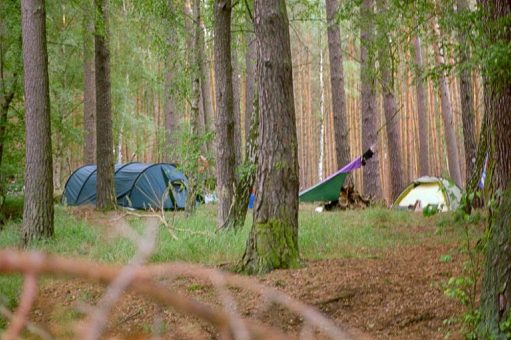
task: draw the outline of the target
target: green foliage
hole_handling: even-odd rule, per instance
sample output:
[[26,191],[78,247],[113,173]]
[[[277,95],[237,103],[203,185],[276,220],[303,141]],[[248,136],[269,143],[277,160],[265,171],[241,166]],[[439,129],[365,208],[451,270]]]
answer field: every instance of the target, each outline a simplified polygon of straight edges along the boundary
[[438,213],[439,211],[439,209],[437,205],[432,205],[430,204],[425,207],[422,212],[425,217],[429,217],[434,215]]
[[463,235],[458,251],[459,255],[467,257],[463,264],[460,276],[450,278],[444,288],[444,293],[448,296],[456,300],[465,307],[465,312],[458,321],[461,326],[461,330],[467,339],[477,339],[477,328],[480,322],[481,318],[480,312],[478,308],[478,283],[481,276],[483,263],[482,258],[488,239],[488,231],[481,233],[479,226],[484,219],[479,212],[472,215],[467,214],[464,205],[472,196],[464,194],[461,205],[452,216],[451,224],[454,224],[456,228],[461,228]]

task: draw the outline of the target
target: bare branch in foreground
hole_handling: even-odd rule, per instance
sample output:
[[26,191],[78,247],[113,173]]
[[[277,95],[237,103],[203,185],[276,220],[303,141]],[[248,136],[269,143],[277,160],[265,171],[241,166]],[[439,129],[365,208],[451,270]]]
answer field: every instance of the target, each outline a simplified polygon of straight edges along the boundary
[[[30,332],[35,335],[36,335],[43,340],[53,340],[54,338],[44,330],[38,326],[27,320],[25,320],[25,326],[29,332]],[[14,317],[13,313],[6,307],[2,305],[0,305],[0,314],[4,316],[5,319],[12,322],[12,321]],[[2,335],[2,340],[4,339],[5,335],[6,334]]]
[[23,290],[20,298],[20,302],[17,309],[12,318],[8,328],[2,336],[2,340],[15,340],[19,338],[20,334],[24,327],[26,323],[31,309],[37,295],[37,280],[36,276],[32,273],[29,272],[25,274],[23,286]]

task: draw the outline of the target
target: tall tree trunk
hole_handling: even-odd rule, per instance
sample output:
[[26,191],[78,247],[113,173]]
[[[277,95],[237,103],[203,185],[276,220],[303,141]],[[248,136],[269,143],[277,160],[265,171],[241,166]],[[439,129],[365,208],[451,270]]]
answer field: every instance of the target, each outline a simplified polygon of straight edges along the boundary
[[[373,73],[375,61],[371,46],[374,39],[374,26],[373,22],[374,8],[374,0],[363,0],[361,10],[362,23],[361,28],[361,92],[360,96],[361,100],[362,136],[362,147],[364,151],[371,147],[377,146],[377,135],[378,117],[376,103],[376,87]],[[363,190],[364,194],[370,196],[374,199],[379,199],[382,195],[380,181],[379,156],[376,152],[363,169]]]
[[279,268],[290,268],[299,266],[298,234],[298,196],[299,182],[296,129],[294,105],[291,52],[286,5],[284,0],[255,0],[255,27],[258,49],[259,81],[259,108],[260,112],[259,137],[259,155],[256,179],[256,198],[253,223],[242,261],[241,270],[250,273],[263,273]]
[[[211,95],[211,87],[209,65],[209,61],[206,52],[205,31],[205,27],[201,21],[201,27],[199,39],[199,50],[201,62],[200,66],[201,74],[201,95],[203,108],[204,118],[203,116],[204,122],[205,132],[211,131],[210,122],[214,119],[213,106]],[[208,145],[205,146],[208,151],[210,149]]]
[[[502,64],[507,65],[507,61],[496,58],[497,66],[488,65],[482,70],[485,78],[485,114],[489,114],[491,162],[493,167],[491,178],[491,185],[494,191],[501,190],[505,193],[502,198],[498,198],[500,205],[495,212],[496,218],[490,220],[490,235],[486,250],[486,263],[482,281],[480,309],[481,313],[480,334],[482,338],[507,339],[510,333],[511,307],[511,192],[511,80],[508,75],[501,76]],[[492,1],[480,0],[484,19],[489,47],[494,46],[508,46],[511,42],[511,25],[508,19],[511,14],[511,2],[503,0]]]
[[108,0],[95,0],[96,9],[95,44],[95,63],[96,103],[97,160],[96,206],[99,209],[110,209],[114,207],[116,203],[116,198],[114,192],[114,183],[113,179],[114,169],[113,140],[113,130],[111,104],[110,55],[109,46]]
[[[401,152],[401,143],[399,127],[399,111],[396,105],[395,90],[395,66],[391,50],[392,46],[388,35],[383,26],[380,31],[380,46],[378,52],[378,56],[380,71],[382,79],[382,84],[383,106],[386,124],[387,142],[390,167],[390,173],[391,201],[393,202],[398,196],[404,187],[403,174],[403,164]],[[386,5],[386,0],[379,0],[379,11],[381,15],[385,15]]]
[[337,167],[340,168],[349,163],[350,159],[350,147],[347,120],[344,78],[343,60],[339,26],[336,15],[339,6],[337,0],[325,0],[326,4],[326,13],[328,26],[327,31],[330,68],[330,79],[332,96],[332,108],[334,120],[334,132],[335,154],[337,162]]
[[171,22],[171,19],[175,14],[174,0],[168,0],[167,5],[169,19],[168,17],[167,38],[167,49],[164,78],[164,103],[165,137],[165,160],[169,162],[174,161],[172,152],[177,146],[176,144],[177,140],[176,136],[178,124],[177,123],[177,116],[175,109],[173,90],[175,86],[174,81],[174,70],[176,66],[175,50],[177,41],[176,36],[175,24]]
[[256,73],[256,62],[257,56],[256,41],[252,34],[248,34],[247,39],[248,43],[246,57],[246,80],[245,121],[245,126],[246,146],[250,138],[250,123],[252,120],[251,116],[254,111],[254,106],[256,98],[254,94],[255,94],[255,89],[256,81],[255,83]]
[[46,37],[46,23],[45,4],[44,0],[23,0],[21,5],[22,15],[22,38],[24,77],[26,152],[25,185],[22,233],[22,241],[25,246],[33,239],[53,236],[54,230],[54,218],[53,195],[51,130],[48,67],[48,59]]
[[[447,78],[444,71],[440,70],[441,74],[439,78],[440,94],[443,121],[444,125],[447,151],[448,160],[449,174],[453,181],[460,187],[462,187],[461,173],[460,168],[460,161],[458,149],[458,142],[456,136],[450,96],[450,91]],[[433,45],[437,67],[442,68],[445,64],[443,52],[440,48],[438,42],[440,39],[440,34],[438,24],[434,21],[433,26],[435,34],[435,39]]]
[[325,130],[325,126],[324,122],[325,116],[325,96],[324,73],[324,65],[323,50],[321,42],[322,39],[320,37],[320,68],[319,72],[320,84],[320,118],[319,122],[320,126],[319,133],[319,146],[318,171],[318,178],[320,181],[323,180],[324,170],[324,158]]
[[[234,147],[236,160],[235,163],[237,168],[240,165],[242,160],[241,151],[241,123],[240,82],[240,69],[238,61],[238,57],[236,49],[231,47],[231,53],[233,77],[232,83],[233,101],[233,111],[235,123],[234,130],[234,144],[232,145],[233,149]],[[234,46],[237,46],[237,42],[235,38],[234,42]]]
[[416,35],[414,44],[415,50],[415,64],[417,72],[416,77],[416,94],[417,110],[419,129],[419,175],[422,176],[430,175],[429,164],[429,147],[428,142],[430,130],[429,129],[429,123],[427,107],[427,96],[424,83],[423,71],[424,67],[422,52],[421,41],[419,35]]
[[[468,65],[464,65],[468,62],[470,55],[470,48],[467,39],[467,33],[465,30],[461,30],[458,34],[458,40],[460,48],[459,63],[460,61],[462,69],[459,75],[459,88],[461,100],[461,105],[465,154],[466,171],[465,174],[465,182],[468,184],[469,179],[474,167],[476,155],[476,147],[475,118],[473,99],[473,90],[471,73],[471,69]],[[458,13],[470,12],[467,0],[457,0]]]
[[83,160],[84,164],[96,164],[96,104],[94,58],[94,5],[92,0],[85,1],[83,23],[83,46],[84,64],[83,68],[84,86],[84,105],[83,109],[84,117],[84,135]]
[[235,182],[235,171],[236,157],[234,149],[235,143],[235,123],[233,103],[233,83],[232,85],[233,74],[231,60],[231,0],[215,0],[215,72],[216,94],[217,109],[216,132],[216,144],[217,193],[219,201],[217,223],[219,227],[223,225],[227,219],[233,195],[233,189]]

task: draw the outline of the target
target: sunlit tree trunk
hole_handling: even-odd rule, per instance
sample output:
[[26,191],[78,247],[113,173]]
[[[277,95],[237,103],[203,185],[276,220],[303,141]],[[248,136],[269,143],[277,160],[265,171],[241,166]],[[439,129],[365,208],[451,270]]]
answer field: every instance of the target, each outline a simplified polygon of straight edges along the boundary
[[233,103],[233,74],[231,60],[231,0],[216,0],[214,5],[215,13],[215,79],[217,110],[216,133],[216,151],[217,155],[216,159],[217,181],[218,208],[217,225],[222,226],[227,219],[233,195],[233,188],[235,181],[235,166],[236,162],[235,147],[235,123]]
[[[238,61],[238,55],[236,49],[231,47],[232,70],[233,80],[232,78],[233,108],[233,112],[235,124],[234,127],[234,143],[232,147],[234,148],[236,161],[235,162],[236,166],[240,166],[241,162],[241,121],[240,86],[240,69]],[[236,47],[238,41],[234,40],[233,46]]]
[[111,104],[110,53],[109,48],[108,0],[95,0],[96,9],[97,13],[95,27],[95,73],[96,95],[96,120],[97,142],[97,172],[96,195],[96,205],[98,209],[110,209],[116,204],[116,200],[114,192],[114,183],[113,179],[114,167],[113,142],[113,130]]
[[256,198],[253,223],[242,261],[241,270],[250,273],[263,273],[279,268],[290,268],[299,266],[298,235],[298,191],[299,187],[296,128],[294,107],[291,50],[286,5],[284,0],[255,0],[255,28],[258,45],[259,85],[259,108],[260,112],[259,137],[259,155],[256,179]]
[[422,73],[424,66],[422,51],[421,40],[417,34],[414,39],[415,65],[417,70],[416,79],[416,95],[419,135],[419,175],[422,176],[430,175],[429,164],[429,123],[427,107],[427,96],[425,88],[423,75]]
[[[363,0],[361,10],[362,21],[361,26],[361,59],[361,92],[360,96],[361,100],[362,136],[362,148],[364,151],[377,144],[378,140],[377,137],[378,117],[376,103],[376,88],[374,74],[374,64],[375,66],[374,54],[370,47],[374,39],[374,26],[373,22],[374,8],[374,4],[373,0]],[[382,196],[380,181],[379,156],[376,152],[363,169],[363,190],[364,194],[372,197],[378,199]]]
[[53,195],[51,130],[50,117],[49,83],[48,72],[48,59],[46,39],[46,27],[45,23],[46,17],[44,0],[23,0],[21,4],[22,18],[22,40],[24,75],[25,117],[25,147],[26,151],[25,182],[22,233],[22,240],[25,245],[34,239],[53,236],[54,230],[54,218]]

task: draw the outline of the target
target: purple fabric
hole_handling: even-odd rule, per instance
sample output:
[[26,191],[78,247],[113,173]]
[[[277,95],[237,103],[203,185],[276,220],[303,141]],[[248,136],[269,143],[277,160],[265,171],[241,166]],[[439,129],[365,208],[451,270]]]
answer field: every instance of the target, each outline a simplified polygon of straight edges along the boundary
[[362,167],[362,156],[359,156],[351,162],[336,172],[325,179],[319,183],[317,184],[320,184],[327,181],[336,176],[340,173],[348,173],[361,167]]
[[359,156],[351,162],[338,171],[338,172],[347,173],[362,167],[362,158],[363,157]]

